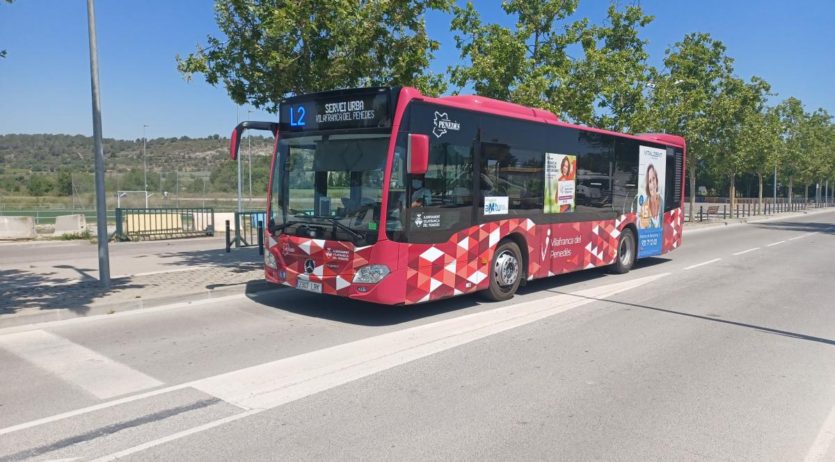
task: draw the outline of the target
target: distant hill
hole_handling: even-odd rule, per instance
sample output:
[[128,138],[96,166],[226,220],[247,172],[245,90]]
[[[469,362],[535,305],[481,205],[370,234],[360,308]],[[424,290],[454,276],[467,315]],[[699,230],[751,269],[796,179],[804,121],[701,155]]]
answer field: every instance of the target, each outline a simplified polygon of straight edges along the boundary
[[[0,136],[0,168],[36,172],[56,172],[68,169],[74,172],[92,172],[94,168],[92,137],[77,135],[49,134],[10,134]],[[218,163],[228,159],[229,139],[215,135],[207,138],[160,138],[148,139],[146,145],[148,171],[209,171]],[[142,164],[142,140],[120,140],[105,137],[103,143],[107,172],[125,172]],[[273,139],[254,135],[251,139],[253,156],[269,156],[273,146]],[[245,136],[242,148],[245,153],[248,146]]]
[[[0,194],[43,196],[70,196],[77,189],[81,178],[90,179],[88,189],[92,188],[92,175],[94,171],[93,138],[80,135],[45,134],[0,134]],[[146,156],[149,190],[172,188],[166,183],[178,173],[192,178],[191,184],[194,191],[231,191],[236,185],[236,165],[228,159],[229,139],[216,135],[205,138],[161,138],[147,139]],[[103,140],[106,172],[109,179],[106,185],[107,189],[134,190],[143,189],[144,177],[142,139],[122,140],[107,138]],[[273,142],[272,138],[253,136],[249,139],[245,136],[242,142],[241,153],[245,161],[251,142],[253,182],[258,191],[265,190]],[[195,178],[204,178],[211,182],[208,188]]]

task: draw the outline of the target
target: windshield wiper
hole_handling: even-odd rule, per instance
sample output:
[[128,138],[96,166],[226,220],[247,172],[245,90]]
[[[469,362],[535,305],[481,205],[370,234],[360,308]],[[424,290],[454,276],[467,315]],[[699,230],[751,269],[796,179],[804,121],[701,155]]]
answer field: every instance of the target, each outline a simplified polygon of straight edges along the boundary
[[296,217],[301,218],[305,218],[322,219],[330,221],[335,227],[347,232],[355,238],[361,239],[365,240],[365,236],[364,236],[346,225],[340,222],[335,218],[327,216],[307,215],[295,215]]

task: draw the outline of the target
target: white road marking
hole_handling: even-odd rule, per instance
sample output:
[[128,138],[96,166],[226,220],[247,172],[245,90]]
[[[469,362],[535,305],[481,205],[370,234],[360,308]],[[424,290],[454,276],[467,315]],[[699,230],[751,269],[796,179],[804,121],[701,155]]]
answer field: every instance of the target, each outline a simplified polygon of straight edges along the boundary
[[208,423],[179,432],[154,440],[114,453],[98,458],[92,460],[91,462],[106,462],[115,460],[150,448],[194,434],[231,422],[245,418],[265,411],[267,409],[259,409],[244,412],[213,421]]
[[741,255],[761,249],[759,248],[761,247],[757,247],[735,253],[731,254],[735,256]]
[[136,316],[147,315],[159,312],[187,308],[199,307],[203,305],[208,304],[228,302],[233,300],[246,298],[251,296],[256,297],[281,289],[271,289],[264,291],[249,295],[245,294],[236,294],[213,298],[202,298],[198,300],[183,302],[179,302],[171,304],[133,310],[117,312],[113,314],[107,314],[95,315],[31,324],[9,327],[0,329],[0,337],[11,334],[36,330],[42,330],[100,321],[128,316]]
[[772,243],[766,245],[766,247],[770,247],[778,245],[787,242],[784,240],[782,241],[780,241]]
[[[240,370],[119,399],[45,418],[0,429],[0,435],[6,434],[169,392],[190,387],[206,392],[240,407],[247,411],[265,410],[434,354],[486,337],[540,320],[652,282],[670,274],[664,273],[588,289],[571,294],[563,294],[413,327]],[[171,440],[172,434],[165,441],[159,440],[158,445]]]
[[800,235],[789,239],[789,241],[800,239],[811,236],[818,233],[814,232],[813,233],[809,233]]
[[83,389],[100,399],[106,399],[162,385],[164,383],[64,338],[42,330],[35,330],[0,337],[0,347],[18,356],[32,364],[54,375]]
[[693,265],[684,268],[684,270],[688,270],[703,266],[717,262],[721,260],[721,258],[717,258],[708,261]]
[[818,462],[823,461],[826,456],[828,451],[832,446],[833,441],[835,441],[835,407],[833,407],[804,459],[804,462]]

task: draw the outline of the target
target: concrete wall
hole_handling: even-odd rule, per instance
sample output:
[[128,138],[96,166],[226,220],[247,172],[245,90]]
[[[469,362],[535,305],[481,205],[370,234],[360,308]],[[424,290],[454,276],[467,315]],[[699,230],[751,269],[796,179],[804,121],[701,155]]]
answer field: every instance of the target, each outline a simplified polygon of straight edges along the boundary
[[0,216],[0,239],[33,239],[36,235],[33,217],[4,216]]
[[220,212],[214,212],[214,219],[215,233],[216,235],[220,234],[225,233],[225,221],[229,219],[230,225],[230,230],[234,235],[235,220],[234,213]]
[[79,234],[85,232],[87,229],[86,219],[84,215],[78,214],[73,214],[75,215],[56,216],[54,235],[57,236],[61,236],[69,234]]

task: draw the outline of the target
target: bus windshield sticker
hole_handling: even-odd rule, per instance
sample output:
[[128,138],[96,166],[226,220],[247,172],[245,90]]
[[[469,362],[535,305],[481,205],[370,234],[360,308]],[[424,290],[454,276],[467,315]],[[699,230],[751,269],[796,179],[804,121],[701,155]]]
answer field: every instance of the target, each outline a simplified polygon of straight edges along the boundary
[[415,214],[414,221],[415,226],[419,228],[438,228],[441,226],[440,215],[438,214],[429,214],[420,212]]
[[434,123],[433,133],[438,139],[449,131],[460,131],[460,122],[450,120],[447,113],[440,113],[435,110],[433,125]]
[[652,147],[640,146],[639,153],[638,192],[634,201],[633,208],[638,214],[637,226],[638,230],[638,256],[641,257],[662,254],[663,230],[664,192],[661,187],[665,184],[666,162],[666,150]]
[[544,213],[560,213],[573,212],[575,207],[575,201],[576,155],[570,155],[551,153],[546,153],[545,166],[545,190]]
[[509,196],[489,196],[484,198],[484,215],[490,215],[507,214],[509,210]]

